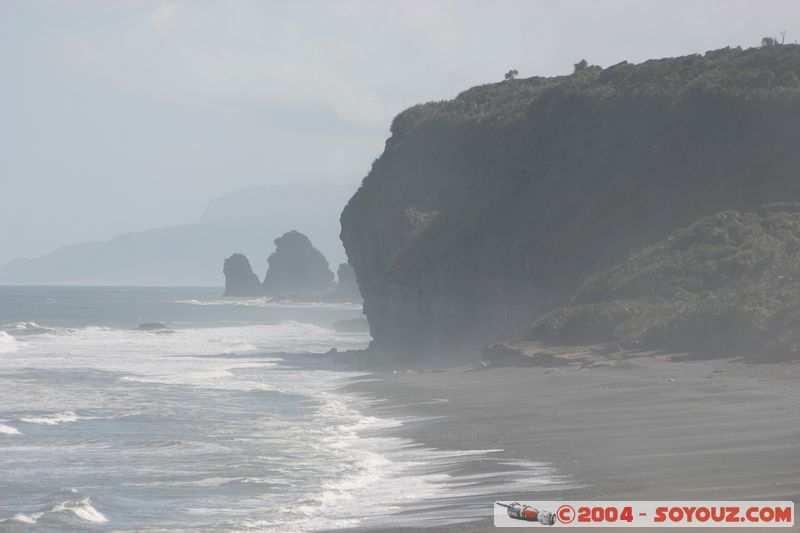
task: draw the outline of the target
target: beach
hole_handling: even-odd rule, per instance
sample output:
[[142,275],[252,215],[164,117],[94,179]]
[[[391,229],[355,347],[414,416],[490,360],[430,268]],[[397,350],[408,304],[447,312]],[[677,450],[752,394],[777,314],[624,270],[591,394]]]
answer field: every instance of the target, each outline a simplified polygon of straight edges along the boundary
[[[403,532],[415,516],[436,509],[439,516],[471,516],[465,523],[428,522],[432,531],[496,531],[491,519],[494,500],[800,500],[800,364],[747,364],[730,360],[676,360],[668,355],[630,354],[624,357],[604,358],[596,364],[553,368],[531,367],[483,368],[479,366],[431,370],[383,372],[353,379],[347,389],[372,399],[366,412],[375,416],[404,420],[403,425],[389,431],[437,450],[491,450],[508,465],[543,462],[552,468],[552,483],[536,484],[536,479],[518,479],[511,490],[492,477],[471,496],[425,502],[396,516]],[[454,483],[461,477],[480,480],[482,470],[491,470],[497,463],[478,460],[450,473]]]

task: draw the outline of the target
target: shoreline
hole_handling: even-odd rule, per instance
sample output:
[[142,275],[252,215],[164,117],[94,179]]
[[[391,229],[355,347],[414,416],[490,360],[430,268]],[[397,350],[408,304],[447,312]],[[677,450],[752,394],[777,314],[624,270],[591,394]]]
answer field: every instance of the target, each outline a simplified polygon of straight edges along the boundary
[[[800,363],[747,364],[726,359],[695,361],[671,361],[667,356],[644,355],[615,360],[595,367],[462,367],[434,370],[380,372],[351,379],[344,389],[369,399],[364,408],[365,415],[404,420],[404,424],[387,432],[437,450],[501,450],[462,464],[449,472],[454,484],[462,480],[474,480],[472,495],[419,503],[394,516],[398,527],[361,527],[354,530],[407,531],[422,527],[418,518],[428,514],[473,516],[467,523],[453,524],[435,523],[427,528],[436,531],[495,531],[491,515],[494,500],[613,500],[660,500],[766,499],[799,501],[800,493]],[[514,466],[533,463],[552,468],[557,484],[536,486],[524,469],[515,476]]]

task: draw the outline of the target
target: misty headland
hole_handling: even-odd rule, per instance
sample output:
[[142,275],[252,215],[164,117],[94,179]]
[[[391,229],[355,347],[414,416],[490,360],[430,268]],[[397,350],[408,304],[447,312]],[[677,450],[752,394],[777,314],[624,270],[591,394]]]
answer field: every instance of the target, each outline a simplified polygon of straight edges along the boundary
[[371,358],[419,363],[443,355],[470,360],[488,345],[513,338],[581,344],[609,342],[621,349],[665,349],[763,359],[796,360],[799,354],[798,217],[800,153],[795,145],[800,133],[800,46],[768,44],[754,49],[727,48],[694,55],[600,68],[580,62],[572,75],[550,78],[510,79],[465,90],[453,100],[420,104],[397,115],[384,151],[342,213],[342,240],[357,277],[373,339]]

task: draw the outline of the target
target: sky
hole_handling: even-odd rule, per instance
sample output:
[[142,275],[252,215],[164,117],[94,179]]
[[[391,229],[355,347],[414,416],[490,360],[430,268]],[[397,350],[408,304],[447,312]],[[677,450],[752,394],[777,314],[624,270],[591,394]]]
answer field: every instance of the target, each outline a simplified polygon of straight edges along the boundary
[[520,77],[566,74],[580,58],[604,67],[626,60],[636,62],[730,46],[755,47],[763,36],[786,32],[787,42],[800,38],[800,0],[699,0],[362,0],[287,1],[245,0],[0,0],[0,264],[15,257],[40,255],[68,243],[111,238],[125,232],[197,221],[209,199],[248,186],[311,181],[350,184],[355,188],[382,150],[393,115],[416,103],[451,98],[471,86],[501,80],[508,69],[519,69]]

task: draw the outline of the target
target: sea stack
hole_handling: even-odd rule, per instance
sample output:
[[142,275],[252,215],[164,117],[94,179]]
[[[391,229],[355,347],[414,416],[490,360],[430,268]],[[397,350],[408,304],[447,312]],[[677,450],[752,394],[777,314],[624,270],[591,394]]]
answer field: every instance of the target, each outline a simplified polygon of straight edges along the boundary
[[268,296],[290,296],[323,294],[334,288],[334,276],[324,255],[314,247],[308,237],[297,231],[293,230],[274,240],[277,249],[268,258],[268,269],[262,287],[262,293]]
[[261,284],[257,276],[253,271],[247,257],[240,253],[236,253],[228,257],[224,262],[223,272],[225,276],[225,291],[224,296],[244,297],[249,296],[258,296],[261,292]]
[[357,294],[358,290],[358,287],[354,271],[352,267],[349,263],[341,263],[338,268],[337,272],[338,288],[343,291],[351,291]]
[[325,297],[325,300],[331,302],[361,302],[362,298],[359,289],[354,270],[348,263],[341,263],[338,268],[337,273],[337,281],[336,288]]

